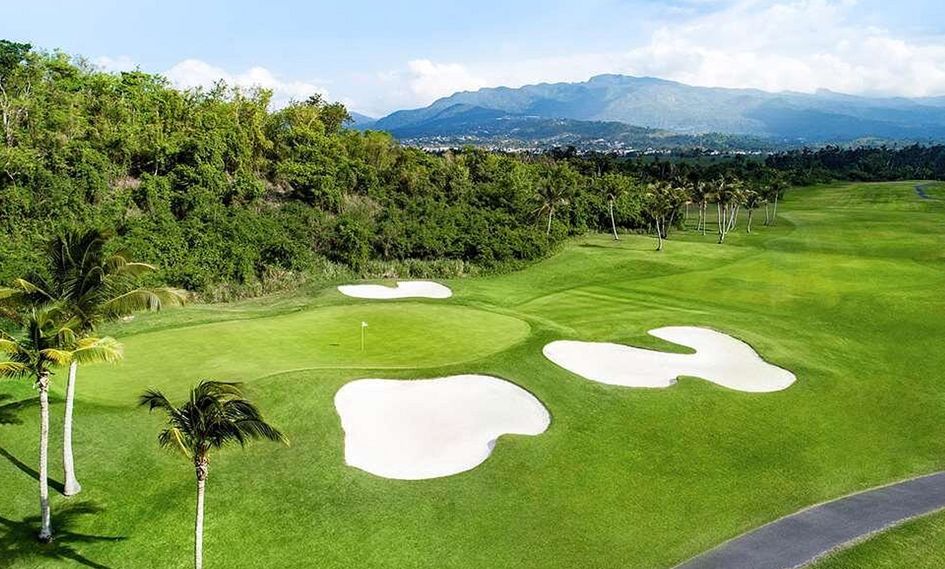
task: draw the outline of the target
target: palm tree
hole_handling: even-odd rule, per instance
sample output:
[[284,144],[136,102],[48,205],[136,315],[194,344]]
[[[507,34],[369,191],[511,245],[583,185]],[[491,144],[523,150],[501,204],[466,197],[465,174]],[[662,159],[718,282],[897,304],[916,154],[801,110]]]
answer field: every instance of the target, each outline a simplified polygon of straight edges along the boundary
[[706,233],[706,218],[708,201],[711,193],[710,185],[703,180],[698,180],[691,186],[692,200],[698,204],[699,208],[699,219],[697,225],[697,231],[701,230],[704,236]]
[[39,391],[40,415],[39,482],[41,528],[38,538],[46,543],[52,539],[51,515],[49,503],[48,480],[49,389],[53,368],[75,362],[114,362],[121,358],[121,346],[112,338],[77,337],[75,331],[76,320],[63,323],[62,319],[66,313],[60,305],[52,304],[40,307],[33,307],[23,316],[19,317],[24,332],[19,338],[0,331],[0,354],[6,355],[6,361],[0,362],[0,377],[33,379]]
[[167,427],[157,436],[161,447],[177,449],[194,463],[197,482],[197,501],[195,525],[195,569],[202,569],[205,484],[208,476],[209,458],[210,451],[234,443],[244,446],[247,441],[254,439],[265,439],[289,444],[284,435],[265,421],[254,404],[244,398],[240,384],[205,380],[200,382],[191,390],[189,400],[179,407],[174,405],[159,391],[149,390],[140,397],[140,406],[147,406],[149,410],[162,409],[167,415]]
[[672,225],[676,214],[688,199],[688,193],[684,188],[678,187],[664,181],[648,184],[646,196],[647,204],[647,211],[654,220],[655,228],[658,239],[657,251],[663,251],[663,239],[668,237],[668,227]]
[[773,214],[769,220],[767,217],[767,204],[766,207],[766,221],[765,225],[774,225],[776,222],[779,199],[787,188],[787,185],[781,177],[775,177],[767,186],[765,192],[766,204],[769,202],[773,202]]
[[[123,317],[140,310],[158,310],[167,305],[178,306],[186,301],[186,292],[167,287],[147,288],[138,285],[139,278],[156,270],[151,264],[130,261],[126,253],[120,252],[109,255],[106,251],[109,234],[96,229],[81,231],[69,231],[53,239],[48,245],[47,254],[50,278],[36,277],[14,281],[14,288],[19,294],[11,296],[9,300],[27,306],[57,301],[76,323],[74,331],[80,336],[93,335],[98,325],[105,321]],[[82,490],[75,473],[73,453],[73,417],[78,361],[72,361],[70,366],[67,384],[63,428],[64,495],[73,496]]]
[[629,181],[626,177],[618,174],[609,173],[595,179],[595,187],[603,198],[607,200],[609,208],[609,215],[613,238],[619,241],[615,220],[615,202],[628,190]]
[[744,193],[744,206],[748,212],[747,225],[747,233],[751,235],[752,229],[753,212],[766,202],[763,192],[751,188],[747,188]]
[[555,164],[544,168],[535,197],[539,205],[532,213],[540,217],[547,216],[547,224],[546,235],[550,235],[554,215],[558,208],[568,205],[580,178],[577,173],[566,164]]
[[734,228],[740,205],[743,199],[743,190],[740,180],[730,180],[720,177],[715,181],[711,196],[717,206],[718,244],[724,243],[725,237]]

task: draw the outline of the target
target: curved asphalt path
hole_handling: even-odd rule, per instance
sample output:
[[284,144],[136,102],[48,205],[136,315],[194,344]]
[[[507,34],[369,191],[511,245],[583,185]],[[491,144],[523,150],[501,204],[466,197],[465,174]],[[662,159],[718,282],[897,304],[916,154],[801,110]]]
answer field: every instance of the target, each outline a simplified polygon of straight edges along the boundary
[[679,565],[674,569],[793,569],[804,566],[825,554],[848,545],[899,523],[945,508],[945,471],[869,490],[805,509],[770,523],[734,539]]
[[918,196],[923,199],[932,199],[925,191],[927,184],[921,184],[915,186],[915,190]]

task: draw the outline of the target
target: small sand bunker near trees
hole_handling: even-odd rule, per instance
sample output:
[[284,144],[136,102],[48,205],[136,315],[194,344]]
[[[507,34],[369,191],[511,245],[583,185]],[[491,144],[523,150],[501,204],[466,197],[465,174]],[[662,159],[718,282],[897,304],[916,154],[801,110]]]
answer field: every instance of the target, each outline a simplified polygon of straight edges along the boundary
[[444,299],[452,296],[451,289],[441,284],[430,281],[398,281],[394,287],[374,284],[344,285],[337,287],[340,292],[347,296],[359,298],[387,300],[405,298],[425,298]]
[[542,403],[527,391],[511,383],[494,377],[478,375],[459,375],[434,379],[410,380],[361,379],[345,384],[335,395],[335,403],[345,435],[345,459],[347,464],[384,478],[410,480],[428,479],[447,476],[473,469],[488,458],[499,437],[505,434],[539,435],[550,425],[550,415]]
[[785,389],[797,380],[793,373],[764,361],[751,346],[730,336],[710,329],[695,327],[665,327],[648,331],[655,337],[694,349],[696,354],[674,354],[610,343],[571,341],[555,341],[545,346],[543,352],[546,357],[558,365],[584,378],[602,383],[632,387],[666,388],[675,383],[678,376],[689,376],[704,379],[730,389],[748,392],[771,392]]

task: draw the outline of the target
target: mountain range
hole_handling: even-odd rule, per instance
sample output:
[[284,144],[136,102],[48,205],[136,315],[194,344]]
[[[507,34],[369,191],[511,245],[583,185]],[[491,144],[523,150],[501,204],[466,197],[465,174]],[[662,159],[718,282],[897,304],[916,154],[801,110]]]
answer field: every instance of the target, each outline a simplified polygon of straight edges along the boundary
[[752,146],[839,143],[862,140],[928,142],[945,140],[945,97],[923,98],[878,98],[848,95],[823,90],[812,93],[785,92],[773,93],[760,90],[700,87],[656,78],[601,74],[585,82],[528,85],[518,88],[497,87],[457,93],[438,100],[425,108],[398,111],[375,121],[360,116],[354,127],[389,131],[397,138],[415,142],[452,140],[491,143],[503,140],[535,144],[569,142],[579,145],[592,142],[660,146],[699,145],[705,141]]

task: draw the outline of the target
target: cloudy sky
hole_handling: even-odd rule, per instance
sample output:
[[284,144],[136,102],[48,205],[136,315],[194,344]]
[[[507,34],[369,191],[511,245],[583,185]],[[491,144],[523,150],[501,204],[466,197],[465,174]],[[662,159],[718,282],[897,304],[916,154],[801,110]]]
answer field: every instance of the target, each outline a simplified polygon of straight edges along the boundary
[[241,85],[260,85],[274,90],[278,104],[319,92],[356,110],[376,117],[397,109],[419,107],[457,91],[489,86],[584,80],[601,72],[656,76],[698,85],[810,91],[821,88],[848,93],[915,96],[945,95],[945,2],[938,0],[487,0],[461,2],[417,0],[272,1],[264,3],[241,0],[118,0],[36,1],[18,4],[17,15],[0,20],[0,38],[26,41],[43,48],[80,54],[108,70],[140,69],[163,74],[180,87],[208,84],[219,78]]

